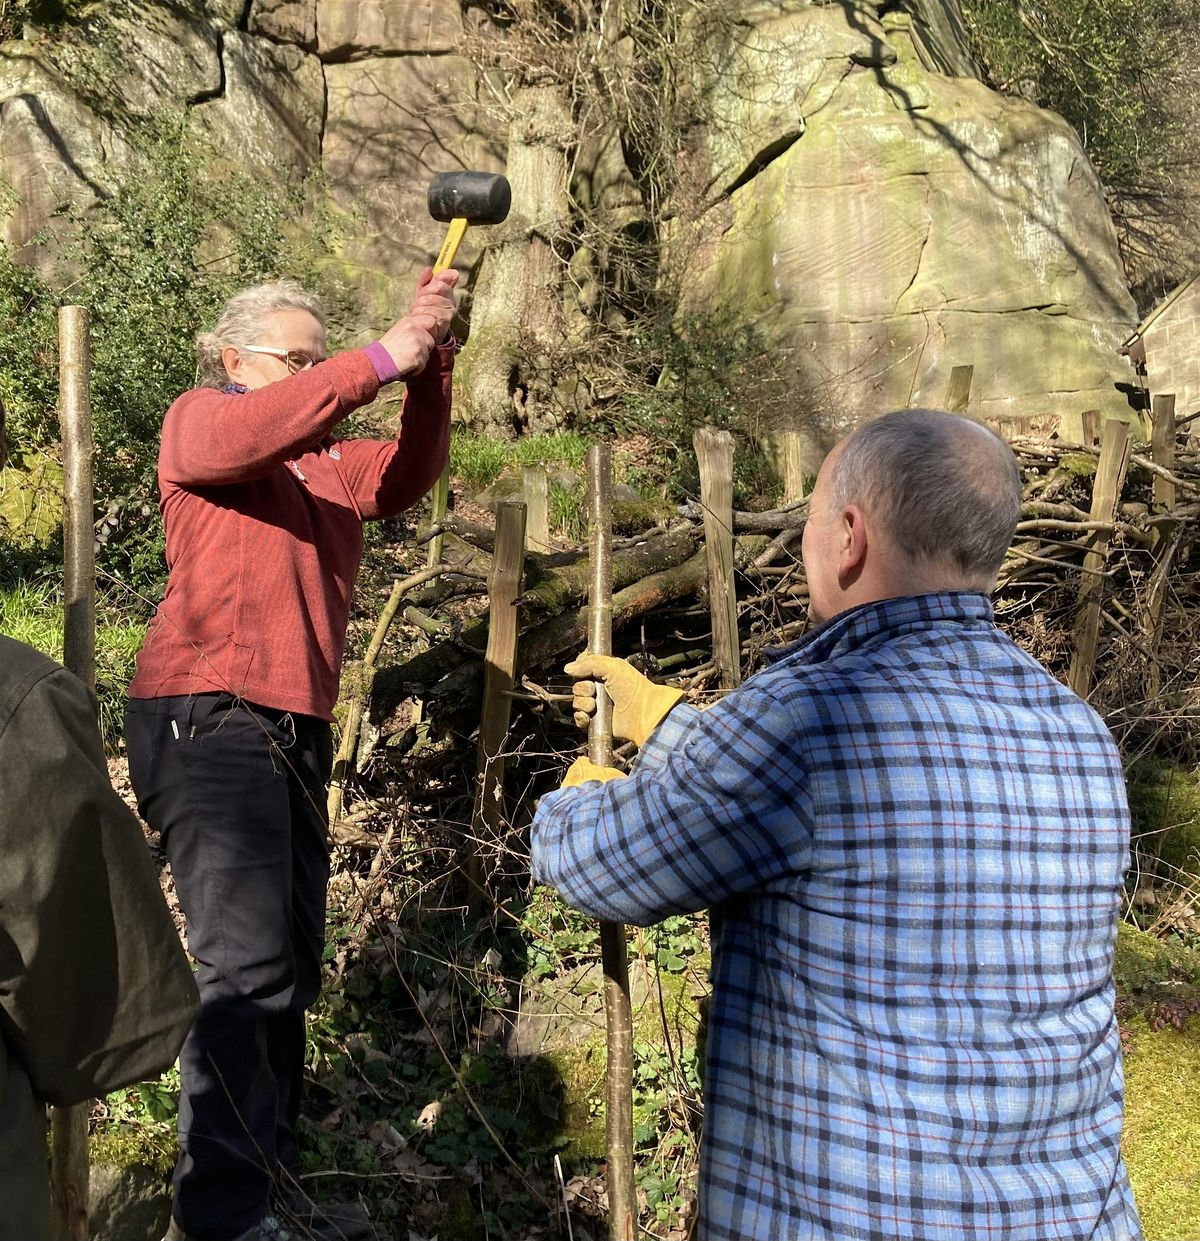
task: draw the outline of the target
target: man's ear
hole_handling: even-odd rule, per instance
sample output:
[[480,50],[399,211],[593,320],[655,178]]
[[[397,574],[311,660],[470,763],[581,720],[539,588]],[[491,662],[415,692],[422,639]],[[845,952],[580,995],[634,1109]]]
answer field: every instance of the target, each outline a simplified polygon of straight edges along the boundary
[[232,382],[240,382],[243,363],[241,353],[236,347],[226,346],[221,353],[221,360],[227,374]]
[[868,532],[864,512],[859,506],[851,504],[843,510],[838,534],[838,577],[843,586],[855,579],[862,570],[868,547]]

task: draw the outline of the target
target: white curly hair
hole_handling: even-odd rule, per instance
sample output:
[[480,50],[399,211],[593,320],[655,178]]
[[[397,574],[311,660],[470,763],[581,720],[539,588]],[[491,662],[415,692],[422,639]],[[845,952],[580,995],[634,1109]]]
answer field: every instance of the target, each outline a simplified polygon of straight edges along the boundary
[[254,344],[261,331],[264,317],[280,311],[301,310],[308,312],[324,326],[326,313],[319,297],[305,289],[295,280],[283,279],[249,287],[233,296],[225,305],[212,331],[201,333],[196,340],[198,359],[198,379],[202,386],[221,387],[229,381],[222,360],[222,350],[227,347],[242,347]]

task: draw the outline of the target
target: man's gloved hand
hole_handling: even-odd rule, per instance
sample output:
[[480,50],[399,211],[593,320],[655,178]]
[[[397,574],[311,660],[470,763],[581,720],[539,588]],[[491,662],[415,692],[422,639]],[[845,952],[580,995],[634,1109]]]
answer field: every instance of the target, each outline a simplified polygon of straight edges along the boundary
[[[580,658],[565,666],[565,672],[574,677],[587,677],[602,681],[613,703],[613,732],[616,737],[633,741],[640,747],[661,721],[685,694],[681,689],[654,684],[624,660],[585,652]],[[573,686],[573,706],[576,723],[581,727],[587,726],[596,708],[596,689],[593,681],[580,681]]]
[[568,770],[560,787],[565,788],[576,786],[591,781],[599,781],[604,782],[623,777],[624,773],[615,768],[593,764],[587,757],[580,757],[574,761]]

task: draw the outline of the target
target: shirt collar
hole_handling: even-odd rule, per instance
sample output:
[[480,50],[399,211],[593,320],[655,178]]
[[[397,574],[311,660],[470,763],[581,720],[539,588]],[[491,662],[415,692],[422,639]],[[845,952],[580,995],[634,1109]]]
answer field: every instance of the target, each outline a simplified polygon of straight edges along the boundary
[[793,644],[764,651],[765,662],[772,663],[787,660],[802,663],[824,662],[853,650],[874,639],[932,627],[940,623],[994,623],[994,614],[990,597],[981,593],[956,591],[898,597],[862,604],[823,623]]
[[245,386],[232,382],[223,386],[221,390],[222,394],[245,394],[248,390]]

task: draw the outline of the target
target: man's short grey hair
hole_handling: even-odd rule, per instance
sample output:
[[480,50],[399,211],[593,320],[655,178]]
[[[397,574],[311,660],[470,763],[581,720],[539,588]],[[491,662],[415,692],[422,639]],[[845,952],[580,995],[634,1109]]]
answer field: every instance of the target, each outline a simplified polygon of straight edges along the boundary
[[929,409],[910,409],[890,413],[858,428],[845,440],[831,473],[831,496],[838,509],[855,503],[878,521],[897,549],[914,559],[940,563],[960,572],[967,581],[993,582],[1012,540],[1020,513],[1023,484],[1013,452],[1001,437],[983,425],[961,416]]
[[304,310],[325,326],[325,313],[320,298],[306,290],[295,280],[284,279],[249,287],[232,297],[224,307],[213,330],[197,336],[198,376],[201,386],[221,387],[229,380],[221,359],[223,349],[230,346],[241,347],[257,344],[265,317],[280,311]]

